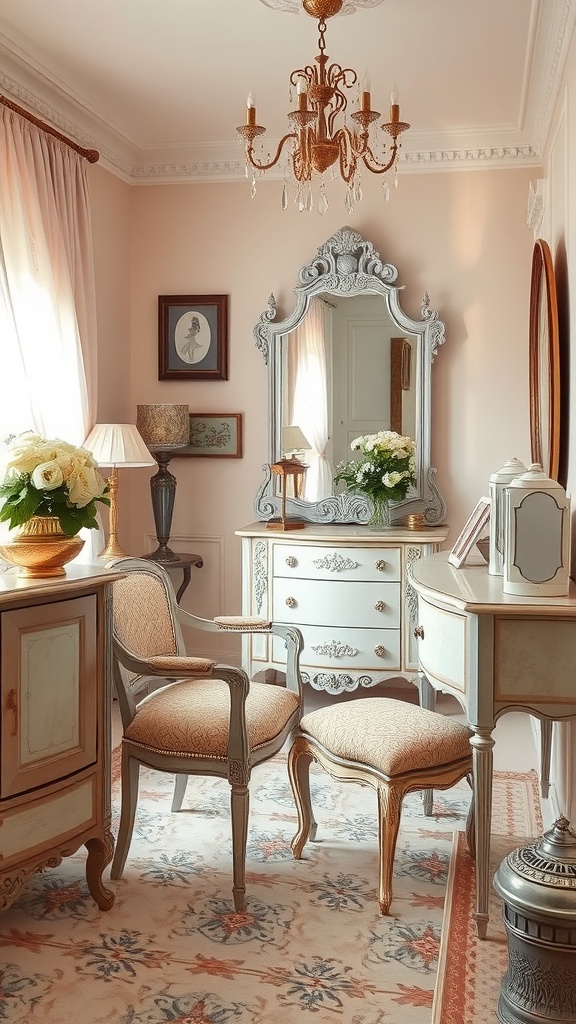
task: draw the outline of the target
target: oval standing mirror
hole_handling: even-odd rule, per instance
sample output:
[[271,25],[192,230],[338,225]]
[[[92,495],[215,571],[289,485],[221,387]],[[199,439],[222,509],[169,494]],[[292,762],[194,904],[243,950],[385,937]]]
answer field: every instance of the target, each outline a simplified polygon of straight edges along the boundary
[[[296,450],[289,447],[290,427],[301,428],[298,456],[308,467],[301,489],[287,497],[287,513],[309,522],[365,523],[370,519],[371,508],[368,498],[333,487],[337,464],[352,458],[350,443],[354,438],[386,429],[411,436],[416,440],[416,484],[404,501],[392,504],[391,525],[410,515],[424,516],[425,525],[439,525],[447,510],[435,482],[435,471],[430,465],[431,403],[431,366],[438,347],[444,341],[445,327],[424,295],[421,320],[414,320],[402,311],[400,296],[403,286],[396,286],[397,268],[383,262],[371,243],[354,230],[345,226],[320,247],[313,261],[299,270],[295,309],[286,319],[276,321],[276,304],[273,295],[254,330],[255,340],[268,365],[269,433],[268,449],[270,465]],[[254,504],[259,520],[278,517],[281,501],[269,464]]]
[[554,270],[549,245],[544,239],[538,239],[534,245],[532,263],[530,301],[529,339],[530,424],[532,462],[540,464],[548,477],[558,480],[560,448],[560,364],[558,310]]

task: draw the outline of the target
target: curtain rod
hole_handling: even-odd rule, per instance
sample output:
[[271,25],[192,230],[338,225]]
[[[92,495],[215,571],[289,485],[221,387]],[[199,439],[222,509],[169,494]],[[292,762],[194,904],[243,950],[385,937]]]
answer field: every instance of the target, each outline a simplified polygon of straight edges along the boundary
[[36,117],[4,96],[0,94],[0,103],[5,106],[14,111],[35,125],[46,133],[51,135],[58,139],[83,157],[90,163],[96,163],[99,159],[99,152],[95,150],[82,148],[75,142],[45,122]]

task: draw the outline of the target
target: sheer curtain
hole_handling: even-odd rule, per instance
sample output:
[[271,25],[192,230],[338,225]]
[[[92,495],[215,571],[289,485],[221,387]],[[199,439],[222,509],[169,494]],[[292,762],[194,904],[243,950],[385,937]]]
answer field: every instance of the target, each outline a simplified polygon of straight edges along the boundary
[[[0,439],[30,429],[46,437],[57,437],[80,446],[90,430],[96,410],[96,318],[90,217],[85,162],[80,155],[4,106],[0,123],[0,356],[3,382],[0,409]],[[101,545],[100,531],[84,531],[83,560],[89,561]]]
[[317,501],[332,494],[332,471],[326,455],[326,449],[329,439],[328,372],[328,357],[332,324],[331,309],[323,300],[314,297],[304,320],[296,330],[290,341],[291,374],[293,383],[291,391],[293,396],[290,422],[299,426],[312,447],[304,456],[309,466],[304,482],[303,499],[310,501]]

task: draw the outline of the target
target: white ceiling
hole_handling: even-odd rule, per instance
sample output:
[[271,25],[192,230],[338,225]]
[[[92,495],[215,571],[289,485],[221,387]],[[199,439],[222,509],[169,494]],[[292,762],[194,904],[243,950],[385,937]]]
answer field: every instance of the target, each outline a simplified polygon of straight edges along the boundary
[[[244,122],[247,92],[254,91],[260,123],[267,125],[270,144],[287,130],[288,80],[291,70],[312,62],[318,51],[316,22],[303,12],[277,9],[293,5],[295,0],[0,0],[0,92],[49,120],[86,146],[99,148],[103,163],[130,181],[209,180],[244,178],[244,155],[236,140],[235,126]],[[413,125],[404,137],[402,158],[405,169],[538,165],[575,18],[576,0],[382,0],[376,7],[365,7],[366,0],[356,0],[357,11],[328,20],[326,50],[332,60],[371,76],[373,105],[387,115],[392,84],[398,83],[402,117]]]

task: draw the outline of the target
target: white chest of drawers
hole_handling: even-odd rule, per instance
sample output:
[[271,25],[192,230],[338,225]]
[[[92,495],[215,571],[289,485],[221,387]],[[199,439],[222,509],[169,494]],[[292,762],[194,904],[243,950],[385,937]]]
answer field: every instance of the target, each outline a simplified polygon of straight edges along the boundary
[[[266,523],[254,523],[235,532],[242,538],[243,613],[300,627],[305,640],[301,663],[303,680],[314,688],[336,694],[372,686],[396,676],[416,680],[418,668],[413,628],[416,623],[416,596],[407,579],[408,567],[418,558],[436,551],[447,535],[448,527],[437,527],[416,531],[394,528],[378,533],[365,526],[308,524],[304,529],[282,533],[266,530]],[[243,666],[251,677],[270,670],[283,671],[286,650],[278,639],[256,634],[243,636]]]

